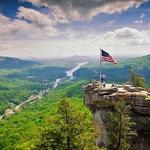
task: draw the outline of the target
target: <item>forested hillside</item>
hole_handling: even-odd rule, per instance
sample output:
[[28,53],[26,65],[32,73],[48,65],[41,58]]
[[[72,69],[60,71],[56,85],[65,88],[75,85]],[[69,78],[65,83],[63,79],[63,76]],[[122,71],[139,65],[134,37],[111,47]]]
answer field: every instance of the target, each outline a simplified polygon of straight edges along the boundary
[[14,107],[24,101],[30,96],[42,90],[44,90],[48,88],[53,88],[53,85],[56,79],[59,78],[66,76],[65,72],[65,68],[55,66],[51,67],[47,67],[43,64],[41,64],[37,62],[7,57],[0,57],[0,115],[2,115],[7,108]]
[[20,149],[24,150],[27,148],[29,149],[34,148],[35,144],[37,144],[38,139],[40,134],[42,130],[48,127],[48,120],[47,122],[48,117],[55,115],[56,111],[56,106],[58,101],[65,97],[69,99],[71,103],[75,105],[82,111],[89,113],[89,119],[92,119],[92,115],[90,113],[85,107],[83,104],[83,90],[82,86],[86,83],[84,82],[79,82],[77,83],[68,83],[64,85],[63,85],[58,89],[54,91],[52,91],[47,95],[40,100],[36,102],[29,105],[25,108],[19,113],[1,122],[0,123],[0,148],[1,150]]
[[[30,149],[34,148],[39,138],[39,135],[44,128],[48,127],[47,118],[51,116],[55,115],[56,111],[55,111],[57,103],[63,98],[66,97],[72,102],[70,103],[77,105],[81,111],[90,112],[84,107],[83,98],[83,94],[84,86],[92,79],[99,80],[99,72],[98,61],[90,58],[88,62],[84,67],[79,69],[73,74],[75,78],[71,81],[67,77],[65,72],[70,68],[76,66],[76,63],[84,61],[79,59],[74,65],[74,60],[72,60],[71,64],[67,65],[69,63],[67,60],[63,66],[63,60],[57,60],[58,63],[54,65],[50,64],[43,65],[36,65],[34,68],[34,64],[31,68],[4,69],[0,69],[1,74],[0,83],[0,113],[3,114],[5,109],[13,107],[19,104],[27,99],[30,95],[35,94],[42,90],[51,89],[49,93],[40,100],[34,103],[29,104],[20,112],[0,122],[0,149],[4,150],[17,149],[26,149],[27,146]],[[149,72],[150,74],[149,61],[149,56],[144,56],[144,57],[133,59],[127,60],[129,61],[120,62],[116,65],[108,64],[104,64],[102,69],[104,74],[106,74],[105,82],[110,82],[123,83],[129,81],[129,69],[131,68],[144,77],[146,81],[146,85],[150,83]],[[55,91],[53,88],[54,83],[57,78],[66,78],[58,87]]]

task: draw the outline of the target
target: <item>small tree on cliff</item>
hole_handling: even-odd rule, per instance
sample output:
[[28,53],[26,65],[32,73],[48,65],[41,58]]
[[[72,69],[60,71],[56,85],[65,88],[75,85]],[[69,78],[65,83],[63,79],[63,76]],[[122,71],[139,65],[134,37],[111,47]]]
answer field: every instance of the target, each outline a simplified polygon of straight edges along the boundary
[[135,124],[132,120],[129,113],[130,113],[130,109],[131,109],[129,105],[126,105],[125,101],[122,100],[115,104],[115,108],[114,112],[110,112],[109,115],[108,132],[108,150],[129,150],[130,148],[130,141],[129,143],[130,138],[137,134],[130,128]]
[[95,134],[92,121],[89,117],[89,112],[87,111],[83,111],[79,110],[76,106],[72,105],[68,100],[64,99],[59,102],[58,107],[57,114],[55,117],[51,117],[49,120],[49,128],[44,131],[41,135],[38,145],[37,144],[36,149],[45,150],[93,150],[99,149],[96,147],[95,140]]
[[143,77],[139,75],[137,75],[135,71],[133,70],[135,69],[130,68],[132,69],[129,69],[130,76],[130,80],[133,86],[138,87],[144,87],[145,86],[145,82]]

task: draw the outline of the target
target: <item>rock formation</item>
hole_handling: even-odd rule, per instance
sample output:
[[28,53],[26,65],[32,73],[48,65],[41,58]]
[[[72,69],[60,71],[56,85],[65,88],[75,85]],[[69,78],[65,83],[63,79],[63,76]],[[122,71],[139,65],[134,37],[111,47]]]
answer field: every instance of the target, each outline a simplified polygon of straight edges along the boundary
[[121,99],[125,100],[127,104],[131,104],[132,112],[132,117],[133,119],[136,123],[135,129],[137,130],[138,135],[137,137],[133,139],[132,143],[133,147],[133,150],[149,150],[150,148],[150,100],[146,99],[150,96],[150,93],[144,89],[140,87],[134,87],[130,85],[125,85],[105,84],[106,83],[101,84],[98,82],[93,81],[93,82],[87,85],[85,89],[84,100],[85,104],[92,112],[93,113],[95,122],[97,123],[102,130],[102,132],[101,137],[97,140],[97,144],[100,146],[106,146],[107,144],[107,129],[106,131],[108,120],[108,112],[113,110],[114,104],[116,102],[120,100]]

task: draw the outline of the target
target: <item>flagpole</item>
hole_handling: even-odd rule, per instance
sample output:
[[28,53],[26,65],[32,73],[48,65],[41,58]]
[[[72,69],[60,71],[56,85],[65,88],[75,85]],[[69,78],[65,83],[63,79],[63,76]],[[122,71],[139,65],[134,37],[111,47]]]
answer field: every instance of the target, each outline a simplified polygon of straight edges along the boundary
[[102,52],[100,47],[100,84],[102,80]]

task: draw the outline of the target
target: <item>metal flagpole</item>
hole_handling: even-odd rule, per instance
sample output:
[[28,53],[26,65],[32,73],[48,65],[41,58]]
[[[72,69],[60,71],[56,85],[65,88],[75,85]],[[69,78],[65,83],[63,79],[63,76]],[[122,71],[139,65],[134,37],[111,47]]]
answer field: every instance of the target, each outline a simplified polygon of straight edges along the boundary
[[102,80],[102,52],[100,47],[100,84]]

